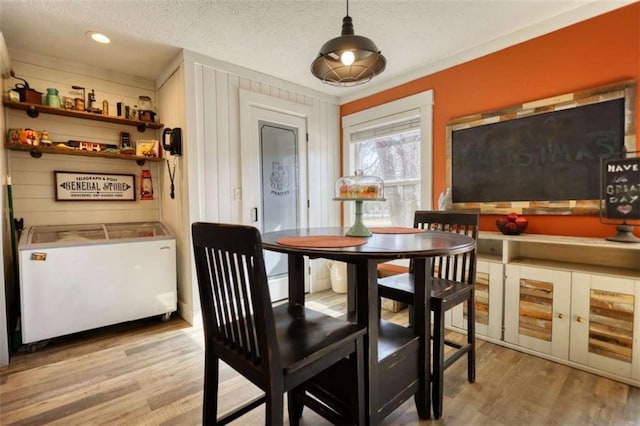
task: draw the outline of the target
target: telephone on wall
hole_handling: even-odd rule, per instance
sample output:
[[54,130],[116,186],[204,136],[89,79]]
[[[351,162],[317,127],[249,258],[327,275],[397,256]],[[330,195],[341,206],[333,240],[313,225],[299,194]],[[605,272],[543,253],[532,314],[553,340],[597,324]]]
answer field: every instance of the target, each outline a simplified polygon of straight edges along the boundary
[[[165,128],[163,132],[162,145],[163,143],[163,149],[171,155],[182,155],[182,137],[181,128]],[[167,143],[167,136],[169,136],[169,140]]]

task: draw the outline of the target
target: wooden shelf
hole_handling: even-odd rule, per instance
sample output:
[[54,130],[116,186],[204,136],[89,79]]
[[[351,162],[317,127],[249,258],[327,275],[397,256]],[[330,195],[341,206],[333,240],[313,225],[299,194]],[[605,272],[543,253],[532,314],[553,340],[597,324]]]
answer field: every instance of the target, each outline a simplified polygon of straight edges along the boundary
[[534,234],[504,235],[498,232],[480,231],[478,238],[478,260],[500,261],[506,265],[515,264],[541,268],[583,272],[593,274],[628,277],[635,279],[640,279],[640,244],[616,242],[609,241],[604,238],[595,238]]
[[137,120],[131,120],[118,117],[102,115],[93,113],[59,108],[54,108],[43,105],[39,105],[21,102],[14,102],[3,100],[3,105],[8,108],[26,111],[29,116],[35,118],[41,113],[77,118],[96,121],[106,122],[135,127],[142,133],[146,128],[157,129],[164,127],[164,124],[155,122],[149,122]]
[[49,147],[41,145],[36,146],[17,144],[5,144],[5,149],[20,151],[26,151],[30,153],[32,157],[38,158],[45,153],[55,154],[74,155],[92,157],[98,157],[125,160],[134,160],[140,164],[142,164],[146,161],[161,161],[164,159],[157,157],[148,157],[132,155],[114,154],[91,151],[87,151],[71,148],[65,148]]
[[509,264],[514,265],[520,265],[535,268],[553,269],[563,271],[579,272],[616,277],[635,279],[640,279],[640,270],[631,266],[624,267],[599,265],[565,261],[558,261],[550,259],[531,258],[525,257],[520,257],[510,260]]

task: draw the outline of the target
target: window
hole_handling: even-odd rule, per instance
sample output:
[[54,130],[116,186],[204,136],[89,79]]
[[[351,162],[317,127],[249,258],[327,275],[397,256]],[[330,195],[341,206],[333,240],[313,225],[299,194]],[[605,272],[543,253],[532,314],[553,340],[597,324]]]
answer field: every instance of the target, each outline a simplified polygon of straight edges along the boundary
[[[347,116],[343,118],[345,149],[345,175],[353,175],[357,169],[361,169],[364,175],[380,176],[384,182],[384,193],[386,201],[363,203],[363,222],[368,226],[412,226],[414,211],[418,209],[429,209],[431,204],[431,115],[432,92],[426,92]],[[353,219],[354,209],[353,203],[345,203],[345,225],[349,225]]]
[[387,201],[381,202],[371,202],[363,203],[363,221],[370,226],[411,226],[413,222],[413,212],[421,205],[420,156],[421,145],[420,120],[416,117],[401,122],[352,133],[351,137],[354,165],[354,170],[361,169],[364,175],[378,176],[384,180],[384,195]]

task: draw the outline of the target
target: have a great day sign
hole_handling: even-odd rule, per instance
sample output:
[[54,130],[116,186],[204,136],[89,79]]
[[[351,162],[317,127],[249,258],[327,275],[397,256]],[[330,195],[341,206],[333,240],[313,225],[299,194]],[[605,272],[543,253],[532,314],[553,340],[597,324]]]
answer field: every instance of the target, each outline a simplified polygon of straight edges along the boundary
[[603,196],[605,201],[606,211],[606,217],[613,219],[640,219],[640,157],[633,157],[635,158],[613,159],[605,161],[603,173]]

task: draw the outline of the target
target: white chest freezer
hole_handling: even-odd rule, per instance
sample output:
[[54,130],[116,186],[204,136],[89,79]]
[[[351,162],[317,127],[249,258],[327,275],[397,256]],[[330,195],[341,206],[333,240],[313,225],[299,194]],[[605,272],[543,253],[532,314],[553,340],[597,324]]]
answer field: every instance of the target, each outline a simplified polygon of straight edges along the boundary
[[22,342],[28,343],[81,331],[157,315],[169,315],[177,309],[176,252],[175,239],[160,222],[107,224],[38,226],[28,228],[22,233],[19,244],[20,302]]

